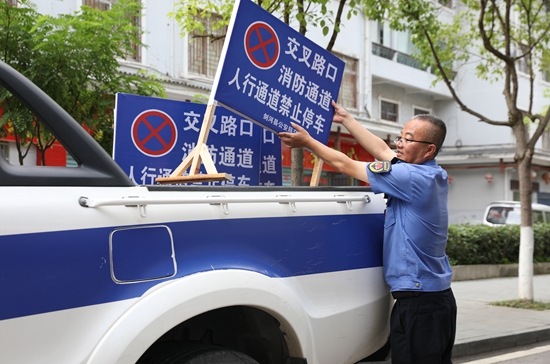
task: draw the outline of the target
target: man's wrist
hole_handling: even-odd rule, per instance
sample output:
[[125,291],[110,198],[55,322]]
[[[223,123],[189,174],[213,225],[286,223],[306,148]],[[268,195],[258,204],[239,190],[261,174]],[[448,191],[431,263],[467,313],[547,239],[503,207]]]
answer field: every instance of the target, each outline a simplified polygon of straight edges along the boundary
[[344,118],[342,122],[342,126],[343,126],[350,131],[352,131],[348,128],[353,128],[353,125],[357,123],[357,122],[353,117],[349,116],[345,118]]

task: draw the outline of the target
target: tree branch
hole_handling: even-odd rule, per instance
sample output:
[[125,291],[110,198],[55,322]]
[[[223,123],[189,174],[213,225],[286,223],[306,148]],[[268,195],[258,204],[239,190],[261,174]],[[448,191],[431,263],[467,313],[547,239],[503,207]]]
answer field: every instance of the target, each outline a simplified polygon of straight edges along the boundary
[[526,115],[532,119],[530,120],[534,120],[538,119],[539,121],[537,128],[529,140],[526,148],[533,149],[540,136],[542,135],[549,123],[550,119],[550,107],[549,109],[544,116],[540,114],[528,115]]
[[463,103],[461,99],[456,92],[442,65],[440,58],[439,58],[433,42],[433,40],[429,32],[421,21],[418,15],[413,15],[421,27],[424,34],[428,42],[431,51],[436,63],[436,66],[440,72],[444,82],[451,93],[454,99],[462,110],[470,114],[479,118],[480,120],[493,125],[505,125],[509,126],[509,122],[505,122],[492,120],[481,114],[471,109]]
[[[480,34],[483,42],[484,47],[491,53],[503,61],[508,64],[511,62],[513,63],[507,55],[508,54],[503,54],[495,48],[493,46],[491,42],[491,37],[487,33],[484,21],[486,13],[487,1],[481,0],[480,3],[481,7],[480,12],[478,19],[478,29],[480,30]],[[501,20],[501,24],[504,24],[504,21],[501,19],[500,12],[498,16]],[[508,51],[509,40],[507,40],[506,43]],[[505,39],[507,36],[505,33]]]
[[303,35],[305,35],[307,31],[307,27],[306,27],[304,5],[304,0],[297,0],[297,3],[298,13],[302,15],[302,19],[300,20],[299,21],[299,33]]
[[331,38],[326,48],[327,51],[331,52],[336,40],[337,36],[338,35],[341,22],[341,18],[346,1],[347,0],[340,0],[334,24],[334,28],[332,33]]

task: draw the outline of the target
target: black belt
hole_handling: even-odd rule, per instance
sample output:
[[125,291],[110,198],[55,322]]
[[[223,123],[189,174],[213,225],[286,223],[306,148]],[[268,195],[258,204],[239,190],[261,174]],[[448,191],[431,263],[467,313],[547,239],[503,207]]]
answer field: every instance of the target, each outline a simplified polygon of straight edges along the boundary
[[421,295],[432,294],[442,293],[450,291],[450,287],[449,289],[442,291],[433,292],[417,291],[397,291],[391,292],[392,295],[394,299],[401,299],[417,297]]

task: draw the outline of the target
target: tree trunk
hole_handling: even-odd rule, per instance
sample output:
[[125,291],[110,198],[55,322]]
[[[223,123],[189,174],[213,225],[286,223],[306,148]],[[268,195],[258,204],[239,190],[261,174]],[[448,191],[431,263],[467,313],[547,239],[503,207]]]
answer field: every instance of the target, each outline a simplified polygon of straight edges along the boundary
[[520,191],[521,213],[521,224],[518,273],[518,293],[519,299],[530,300],[534,300],[533,287],[533,267],[534,237],[532,223],[532,192],[531,169],[531,164],[533,152],[527,149],[518,163],[519,185]]
[[291,151],[291,186],[303,186],[303,163],[304,153],[303,148],[293,148]]

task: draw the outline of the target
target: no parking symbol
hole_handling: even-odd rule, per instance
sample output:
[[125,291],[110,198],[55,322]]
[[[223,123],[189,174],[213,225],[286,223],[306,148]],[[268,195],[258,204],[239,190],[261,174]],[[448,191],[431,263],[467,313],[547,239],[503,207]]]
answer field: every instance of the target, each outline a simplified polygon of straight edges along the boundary
[[146,110],[137,116],[132,123],[131,132],[132,140],[137,149],[145,155],[152,157],[160,157],[165,155],[171,151],[177,142],[177,128],[175,123],[169,115],[159,110]]
[[246,32],[244,41],[245,43],[245,51],[250,61],[257,67],[263,69],[268,69],[275,65],[279,57],[280,49],[279,39],[274,29],[268,24],[264,22],[258,21],[249,26]]

